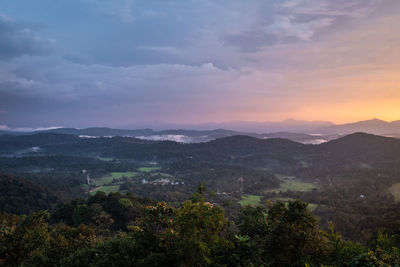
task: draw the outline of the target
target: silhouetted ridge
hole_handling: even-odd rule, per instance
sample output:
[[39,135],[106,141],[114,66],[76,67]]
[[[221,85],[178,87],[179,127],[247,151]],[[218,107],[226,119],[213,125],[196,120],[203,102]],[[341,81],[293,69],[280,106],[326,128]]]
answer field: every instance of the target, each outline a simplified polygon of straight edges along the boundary
[[339,147],[345,149],[346,147],[359,146],[377,146],[381,147],[382,146],[389,145],[400,144],[400,140],[393,138],[387,137],[366,133],[360,132],[350,134],[340,138],[328,142],[319,146],[324,147]]
[[79,140],[78,136],[53,133],[39,133],[37,134],[28,135],[14,136],[8,135],[0,136],[0,151],[5,151],[10,149],[14,150],[15,149],[21,149],[33,147],[38,147],[52,145],[60,145],[77,143]]
[[315,160],[321,164],[336,165],[356,166],[362,164],[368,164],[371,166],[385,162],[391,162],[398,159],[400,152],[400,140],[398,139],[363,133],[358,132],[320,145],[315,148],[316,149]]
[[359,132],[364,132],[376,134],[381,134],[400,133],[400,125],[399,121],[387,122],[376,118],[374,119],[368,120],[350,123],[325,127],[318,130],[318,132],[324,133],[328,133],[349,134]]
[[132,134],[139,135],[149,135],[154,134],[154,131],[151,129],[146,128],[146,129],[129,130],[125,129],[115,129],[104,127],[93,127],[89,128],[82,129],[68,128],[61,128],[49,130],[43,132],[49,132],[67,134],[81,135],[96,136],[119,136],[134,135]]
[[252,146],[257,145],[255,146],[262,145],[273,145],[294,146],[296,147],[303,146],[303,144],[292,141],[287,139],[281,138],[274,138],[262,139],[245,135],[236,135],[234,136],[219,138],[215,140],[209,142],[209,144],[216,145],[236,145],[238,144],[244,146],[248,145]]
[[267,139],[259,139],[254,137],[244,136],[232,136],[230,137],[220,138],[210,142],[205,145],[215,151],[233,151],[243,153],[279,153],[277,154],[285,153],[288,151],[296,152],[308,146],[303,144],[288,140],[288,139],[275,138]]

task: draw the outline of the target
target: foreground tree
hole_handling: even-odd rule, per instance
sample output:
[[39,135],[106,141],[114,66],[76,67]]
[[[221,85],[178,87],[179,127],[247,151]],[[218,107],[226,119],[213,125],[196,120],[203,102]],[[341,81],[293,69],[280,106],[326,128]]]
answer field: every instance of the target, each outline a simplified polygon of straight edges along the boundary
[[[242,264],[245,262],[257,265],[278,266],[304,266],[309,263],[318,264],[322,261],[327,241],[322,232],[319,228],[318,221],[312,213],[307,209],[307,203],[297,200],[286,203],[279,201],[267,207],[248,207],[243,209],[239,221],[240,237],[248,237],[248,241],[242,242],[238,244],[242,250],[247,248],[249,257],[241,258]],[[243,252],[239,253],[243,256]]]
[[196,202],[189,200],[184,203],[180,209],[178,209],[174,227],[170,230],[175,232],[176,248],[182,265],[187,266],[205,266],[214,263],[219,254],[231,246],[231,242],[227,238],[227,220],[225,219],[223,210],[208,202],[204,202],[203,200]]
[[[321,230],[317,219],[309,210],[306,203],[296,200],[285,203],[278,201],[272,204],[263,206],[250,206],[243,208],[236,225],[226,219],[222,208],[205,201],[203,196],[204,188],[200,187],[193,197],[177,207],[173,207],[163,202],[143,201],[132,196],[119,194],[103,195],[99,194],[87,201],[81,200],[62,208],[67,213],[61,213],[59,209],[56,215],[64,222],[70,222],[74,227],[60,223],[53,221],[49,225],[49,213],[40,211],[29,216],[0,214],[0,265],[11,266],[244,266],[399,266],[400,260],[399,239],[395,231],[391,234],[379,233],[369,245],[369,250],[360,244],[347,241],[330,226],[328,231]],[[115,229],[110,216],[119,221],[120,226]],[[86,221],[89,225],[77,224]]]

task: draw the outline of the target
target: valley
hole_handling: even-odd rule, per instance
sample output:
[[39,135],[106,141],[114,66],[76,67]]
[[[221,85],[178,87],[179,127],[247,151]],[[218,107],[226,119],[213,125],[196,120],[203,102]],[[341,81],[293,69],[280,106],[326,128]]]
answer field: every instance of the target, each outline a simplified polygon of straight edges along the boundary
[[[44,188],[53,194],[59,203],[76,198],[86,198],[101,191],[108,194],[112,192],[131,193],[137,196],[175,204],[189,198],[199,185],[203,184],[207,190],[207,200],[223,207],[229,216],[235,218],[241,206],[262,204],[267,201],[299,199],[309,202],[314,213],[320,217],[323,224],[333,221],[339,230],[347,237],[361,240],[369,236],[360,237],[364,224],[373,216],[377,227],[386,224],[385,217],[378,212],[385,207],[389,209],[398,205],[398,185],[400,181],[400,140],[396,139],[361,133],[356,133],[318,145],[304,144],[281,138],[261,139],[243,135],[220,138],[207,142],[186,144],[169,141],[159,141],[138,139],[133,137],[81,138],[75,135],[55,133],[37,133],[39,134],[14,136],[6,135],[0,136],[0,169],[4,175],[12,175]],[[31,150],[33,146],[41,149]],[[368,212],[376,207],[373,213]],[[16,210],[11,207],[7,210]]]

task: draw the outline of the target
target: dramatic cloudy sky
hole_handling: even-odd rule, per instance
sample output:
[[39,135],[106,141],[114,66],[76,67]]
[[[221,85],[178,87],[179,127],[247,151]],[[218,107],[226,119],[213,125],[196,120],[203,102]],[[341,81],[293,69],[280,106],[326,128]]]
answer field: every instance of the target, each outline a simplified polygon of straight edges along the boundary
[[102,126],[123,127],[145,122],[199,123],[242,120],[271,121],[289,118],[343,122],[377,117],[388,120],[400,119],[400,0],[71,0],[0,0],[0,128],[64,126],[84,127],[97,125]]

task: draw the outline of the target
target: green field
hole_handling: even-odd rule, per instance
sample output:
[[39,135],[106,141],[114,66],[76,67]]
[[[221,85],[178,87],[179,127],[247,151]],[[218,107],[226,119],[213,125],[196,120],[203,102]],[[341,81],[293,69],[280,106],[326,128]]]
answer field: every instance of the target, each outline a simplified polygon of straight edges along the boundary
[[91,192],[91,193],[93,196],[96,192],[101,191],[107,193],[105,194],[109,194],[111,192],[118,192],[120,187],[120,185],[113,185],[109,186],[103,186],[99,188],[98,189]]
[[98,157],[99,160],[106,161],[110,161],[114,160],[114,158],[108,157]]
[[281,184],[280,190],[281,192],[292,191],[296,191],[307,192],[311,191],[316,188],[315,185],[311,184],[312,183],[307,183],[296,181],[285,181],[285,182]]
[[249,206],[247,205],[254,206],[258,205],[262,202],[261,201],[262,196],[252,195],[248,195],[246,196],[242,196],[242,200],[239,201],[239,204],[242,206]]
[[114,178],[131,177],[134,177],[139,173],[135,172],[112,172],[111,175]]
[[160,167],[140,167],[139,169],[138,167],[138,171],[143,172],[150,172],[154,171],[159,170],[162,168]]
[[292,191],[308,192],[311,191],[317,187],[315,185],[311,183],[307,183],[296,180],[296,178],[292,176],[288,176],[276,174],[277,178],[281,179],[281,184],[279,189],[273,191],[281,192]]
[[[292,201],[296,199],[290,198],[278,197],[273,199],[277,201],[278,200],[284,202]],[[318,204],[310,203],[308,203],[308,208],[312,213],[318,206]]]
[[82,183],[81,188],[86,191],[89,190],[89,186],[87,184],[83,184]]
[[281,197],[275,197],[277,198],[273,198],[273,200],[278,201],[278,200],[284,202],[292,201],[296,199],[293,198]]
[[315,209],[319,206],[318,205],[313,203],[309,203],[308,205],[308,209],[312,212],[316,210]]
[[155,172],[157,173],[153,173],[151,174],[152,178],[154,176],[161,176],[167,178],[173,178],[173,176],[167,173]]
[[106,184],[112,183],[113,179],[117,179],[120,178],[125,177],[129,178],[134,177],[137,175],[137,172],[113,172],[108,175],[101,177],[103,178],[98,179],[94,179],[94,181],[95,185],[100,186]]

